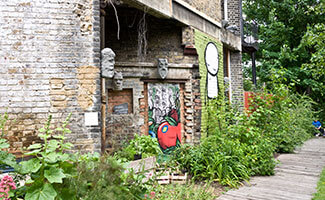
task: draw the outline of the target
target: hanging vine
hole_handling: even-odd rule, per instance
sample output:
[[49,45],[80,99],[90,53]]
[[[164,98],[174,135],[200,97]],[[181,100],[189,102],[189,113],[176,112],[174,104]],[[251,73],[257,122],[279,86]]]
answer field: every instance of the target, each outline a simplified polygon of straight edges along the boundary
[[104,0],[105,3],[110,3],[112,6],[114,10],[117,23],[117,29],[118,27],[117,32],[117,38],[119,41],[120,37],[120,25],[118,17],[117,10],[113,2],[115,0]]
[[147,8],[145,8],[142,18],[139,20],[138,27],[138,49],[137,51],[138,61],[144,61],[146,57],[147,53],[147,27],[146,16]]

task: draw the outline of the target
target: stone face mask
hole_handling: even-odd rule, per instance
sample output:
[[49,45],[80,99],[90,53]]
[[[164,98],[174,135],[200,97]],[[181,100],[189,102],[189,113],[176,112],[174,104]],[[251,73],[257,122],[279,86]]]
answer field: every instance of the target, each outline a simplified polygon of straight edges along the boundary
[[115,72],[113,80],[113,90],[122,90],[123,88],[123,76],[121,72]]
[[161,78],[164,79],[167,77],[168,71],[168,63],[167,59],[158,59],[158,73]]

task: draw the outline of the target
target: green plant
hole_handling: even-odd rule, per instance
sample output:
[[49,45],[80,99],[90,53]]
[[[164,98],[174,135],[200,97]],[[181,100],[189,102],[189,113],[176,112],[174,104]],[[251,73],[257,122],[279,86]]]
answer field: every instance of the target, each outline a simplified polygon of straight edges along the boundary
[[5,134],[5,126],[8,120],[8,114],[6,113],[5,112],[2,116],[0,113],[0,129],[1,133],[0,138],[0,169],[3,167],[7,166],[16,167],[16,160],[15,156],[2,149],[8,149],[10,146],[7,140],[7,139],[4,138]]
[[162,154],[162,152],[159,146],[157,139],[150,136],[144,135],[138,136],[140,135],[135,135],[133,140],[131,140],[127,146],[121,150],[116,153],[116,157],[123,160],[124,161],[129,161],[134,160],[134,156],[137,155],[141,155],[142,158],[146,158],[152,156],[156,156],[160,154]]
[[290,94],[285,86],[274,82],[274,92],[273,94],[268,91],[261,91],[255,94],[252,98],[249,112],[241,112],[233,106],[218,100],[210,100],[208,103],[208,116],[209,120],[208,133],[208,137],[201,141],[201,145],[193,146],[184,145],[175,152],[172,159],[176,162],[171,164],[177,166],[188,171],[195,179],[207,179],[219,181],[223,185],[228,185],[236,188],[240,182],[244,180],[248,180],[251,175],[273,175],[276,162],[273,156],[275,152],[291,152],[299,145],[312,136],[312,128],[311,123],[315,113],[312,109],[313,105],[313,101],[308,97],[299,95]]
[[76,191],[76,199],[91,200],[95,199],[130,200],[138,200],[143,199],[144,194],[147,190],[146,191],[146,186],[151,182],[145,182],[143,181],[145,177],[143,173],[139,172],[140,173],[136,174],[131,171],[129,172],[124,169],[122,164],[117,161],[112,157],[108,156],[99,157],[90,159],[83,159],[77,163],[76,167],[77,171],[77,176],[73,178],[69,179],[69,186],[71,191]]
[[156,184],[152,185],[150,189],[147,191],[149,191],[145,196],[144,200],[199,200],[212,200],[217,198],[217,194],[214,194],[214,191],[210,184],[205,184],[203,185],[201,184],[190,183],[185,185],[179,184],[162,185]]
[[312,195],[314,196],[312,200],[321,200],[325,199],[325,169],[324,167],[321,173],[320,178],[317,185],[317,192],[314,194]]
[[63,200],[73,199],[74,196],[72,191],[68,190],[67,185],[67,179],[74,176],[75,172],[74,162],[76,161],[72,154],[65,153],[65,151],[70,149],[73,145],[65,142],[66,137],[65,134],[71,132],[67,127],[71,114],[66,119],[61,127],[54,129],[62,134],[53,135],[54,131],[50,129],[51,121],[52,118],[50,114],[46,126],[40,129],[41,134],[38,135],[44,143],[38,143],[31,145],[27,148],[30,152],[24,154],[33,157],[27,161],[23,161],[14,169],[21,174],[27,174],[31,178],[27,180],[25,185],[16,192],[25,191],[24,200],[44,200],[65,199]]
[[246,165],[247,161],[242,147],[238,141],[232,140],[227,140],[223,138],[216,136],[210,136],[203,140],[201,144],[197,146],[187,146],[185,145],[175,151],[174,158],[173,158],[182,169],[186,169],[192,175],[195,180],[206,180],[217,181],[223,185],[227,185],[235,187],[243,180],[248,180],[250,175],[251,175],[250,170]]

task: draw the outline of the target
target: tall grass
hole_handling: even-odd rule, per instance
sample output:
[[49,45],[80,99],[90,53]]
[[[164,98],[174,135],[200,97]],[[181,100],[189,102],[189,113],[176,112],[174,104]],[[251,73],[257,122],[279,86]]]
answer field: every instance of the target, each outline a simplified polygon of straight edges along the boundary
[[210,101],[208,106],[209,116],[208,137],[203,140],[199,146],[189,146],[185,145],[177,151],[174,156],[178,166],[187,170],[196,179],[207,179],[218,181],[223,185],[228,185],[234,187],[238,186],[242,180],[247,180],[253,175],[273,175],[276,164],[274,157],[274,153],[279,152],[292,152],[298,144],[299,145],[312,136],[313,129],[311,123],[315,115],[312,109],[313,102],[309,97],[298,95],[290,95],[286,92],[271,94],[263,91],[255,94],[251,100],[250,112],[241,112],[224,102]]

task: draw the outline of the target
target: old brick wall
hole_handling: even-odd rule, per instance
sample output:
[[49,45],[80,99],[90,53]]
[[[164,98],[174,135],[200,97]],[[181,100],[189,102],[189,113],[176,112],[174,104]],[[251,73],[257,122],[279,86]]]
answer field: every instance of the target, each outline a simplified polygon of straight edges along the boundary
[[222,14],[221,12],[222,8],[222,4],[221,0],[184,0],[184,2],[185,2],[192,6],[201,12],[207,15],[215,20],[219,22],[222,20]]
[[[143,93],[144,89],[144,83],[138,79],[132,78],[129,79],[125,78],[123,80],[123,89],[124,91],[111,91],[112,87],[111,80],[107,80],[107,85],[109,90],[108,95],[112,95],[108,97],[108,111],[106,121],[107,128],[106,129],[106,144],[105,148],[109,151],[114,150],[119,147],[120,147],[126,142],[134,137],[134,134],[138,134],[143,133],[144,129],[144,121],[143,112],[145,112],[145,108],[139,104],[143,101],[140,101],[145,98]],[[121,104],[122,103],[128,103],[128,114],[115,114],[110,112],[112,106]],[[112,101],[109,99],[113,100],[112,93],[116,93],[116,97],[123,97]],[[126,91],[132,91],[132,96],[129,96],[131,93]],[[132,110],[130,107],[132,103]]]
[[146,32],[147,48],[147,54],[144,59],[140,59],[138,55],[138,27],[140,20],[144,17],[144,13],[140,10],[129,8],[121,8],[117,7],[117,11],[119,15],[119,20],[120,30],[119,41],[117,38],[117,26],[115,15],[112,8],[108,9],[106,25],[107,29],[106,42],[106,47],[112,48],[116,54],[116,62],[137,62],[141,61],[148,62],[157,62],[157,58],[168,58],[169,63],[191,63],[195,62],[195,57],[191,56],[187,56],[183,54],[182,39],[182,25],[169,19],[160,19],[146,14],[145,19],[147,26]]
[[239,29],[235,31],[235,34],[240,35],[241,23],[241,0],[227,0],[228,4],[227,6],[228,14],[228,21],[230,25],[236,25],[238,28]]
[[242,109],[243,107],[244,99],[243,92],[244,94],[243,85],[243,78],[242,61],[242,57],[241,52],[231,52],[230,55],[230,69],[231,79],[232,103],[236,104],[237,105]]
[[69,113],[73,113],[69,127],[73,131],[68,137],[75,144],[75,148],[84,151],[98,151],[100,147],[100,126],[88,127],[84,125],[84,112],[100,111],[99,60],[99,0],[12,0],[8,1],[0,0],[0,113],[8,112],[11,119],[15,119],[7,135],[14,151],[19,151],[22,146],[26,146],[37,140],[37,131],[45,122],[50,113],[53,117],[53,124],[62,121]]
[[[154,17],[139,10],[117,6],[117,11],[119,15],[119,20],[120,30],[119,41],[117,38],[117,25],[114,12],[111,7],[106,9],[106,47],[112,48],[116,55],[116,63],[115,70],[124,72],[123,73],[125,83],[124,88],[133,90],[133,114],[116,115],[108,116],[107,129],[107,148],[113,148],[133,137],[134,134],[148,134],[148,111],[147,92],[146,88],[148,83],[176,83],[180,84],[180,95],[182,118],[182,133],[183,137],[182,141],[188,143],[193,143],[194,125],[194,104],[192,84],[192,66],[197,63],[197,55],[184,55],[184,47],[182,43],[182,31],[183,25],[169,19],[161,19]],[[141,59],[138,53],[138,30],[139,22],[145,15],[146,26],[147,54]],[[166,58],[170,65],[167,80],[163,80],[158,76],[157,69],[157,58]],[[112,87],[108,81],[107,87]],[[123,63],[129,63],[124,66]]]

